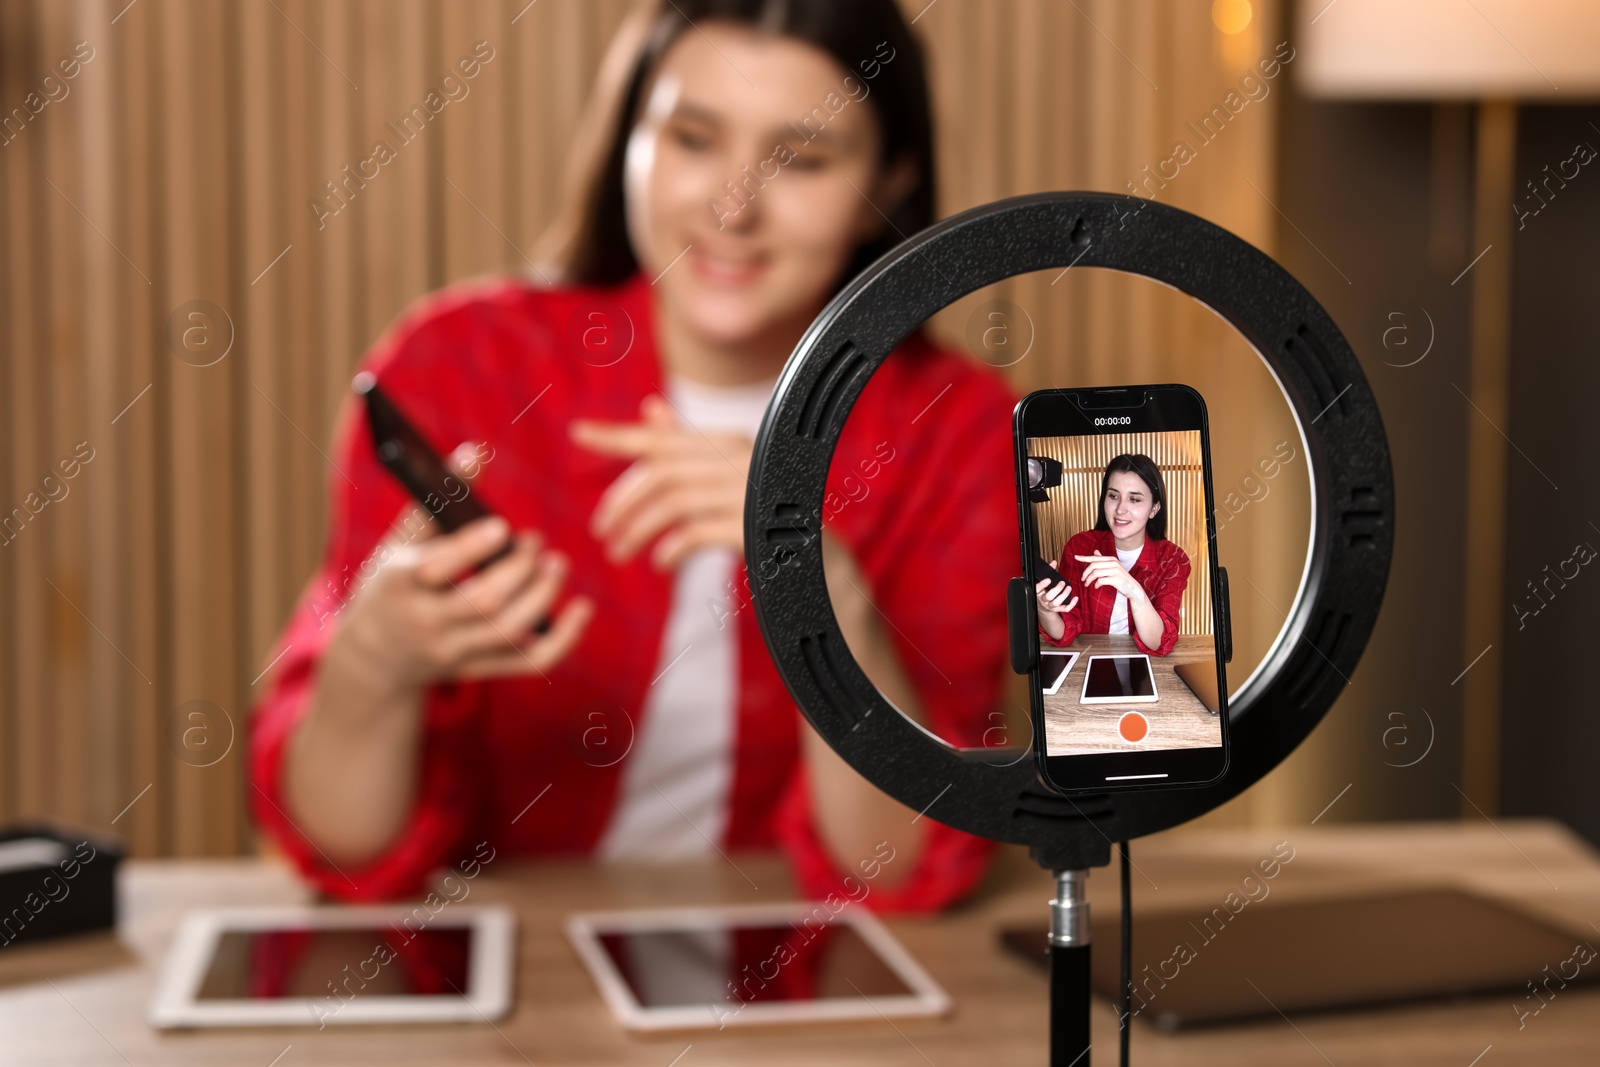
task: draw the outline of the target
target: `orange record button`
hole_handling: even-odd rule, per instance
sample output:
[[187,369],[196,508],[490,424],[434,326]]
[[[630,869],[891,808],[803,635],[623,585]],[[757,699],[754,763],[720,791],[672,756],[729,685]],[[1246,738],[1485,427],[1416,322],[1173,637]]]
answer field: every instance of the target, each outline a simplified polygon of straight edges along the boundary
[[1139,742],[1145,739],[1148,733],[1148,722],[1144,715],[1137,712],[1126,712],[1119,721],[1119,732],[1123,739],[1130,742]]

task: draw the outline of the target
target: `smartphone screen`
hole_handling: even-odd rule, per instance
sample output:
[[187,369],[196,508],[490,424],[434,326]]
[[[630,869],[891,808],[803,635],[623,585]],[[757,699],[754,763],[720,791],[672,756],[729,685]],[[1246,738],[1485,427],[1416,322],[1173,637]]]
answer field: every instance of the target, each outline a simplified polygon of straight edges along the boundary
[[1044,390],[1028,395],[1016,406],[1015,427],[1020,535],[1024,572],[1035,591],[1037,653],[1029,682],[1037,760],[1044,782],[1062,792],[1205,784],[1220,778],[1227,765],[1227,694],[1219,621],[1222,615],[1214,533],[1209,435],[1204,401],[1196,391],[1180,384],[1093,390]]

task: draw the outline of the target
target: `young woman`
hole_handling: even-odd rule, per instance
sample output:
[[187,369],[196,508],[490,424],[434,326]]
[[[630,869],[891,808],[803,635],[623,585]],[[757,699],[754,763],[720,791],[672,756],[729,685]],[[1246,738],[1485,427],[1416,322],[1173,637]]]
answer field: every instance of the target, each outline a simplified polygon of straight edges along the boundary
[[[409,893],[459,857],[587,855],[610,860],[670,859],[782,848],[805,895],[844,894],[882,910],[942,908],[979,879],[990,846],[887,798],[840,760],[803,720],[764,648],[743,563],[744,498],[753,440],[779,373],[807,324],[858,269],[931,221],[934,190],[929,102],[920,52],[893,0],[678,0],[644,7],[621,32],[604,69],[544,278],[460,285],[410,307],[361,362],[499,517],[439,533],[375,459],[362,410],[349,405],[338,427],[327,555],[288,624],[276,673],[251,722],[254,815],[323,892],[354,899]],[[917,330],[871,378],[840,434],[820,515],[774,516],[819,539],[834,609],[856,662],[899,709],[952,743],[978,746],[1001,695],[1006,639],[1001,597],[1016,554],[1010,427],[1014,396],[995,372],[934,345]]]
[[[1059,553],[1066,564],[1051,560],[1067,581],[1040,580],[1036,586],[1041,633],[1055,645],[1068,645],[1081,633],[1131,634],[1139,652],[1164,656],[1172,652],[1178,636],[1181,604],[1191,569],[1188,555],[1165,535],[1166,525],[1164,481],[1156,464],[1143,454],[1119,454],[1108,463],[1102,481],[1100,514],[1095,528],[1073,535]],[[1076,595],[1066,600],[1074,588],[1086,591],[1086,602]]]

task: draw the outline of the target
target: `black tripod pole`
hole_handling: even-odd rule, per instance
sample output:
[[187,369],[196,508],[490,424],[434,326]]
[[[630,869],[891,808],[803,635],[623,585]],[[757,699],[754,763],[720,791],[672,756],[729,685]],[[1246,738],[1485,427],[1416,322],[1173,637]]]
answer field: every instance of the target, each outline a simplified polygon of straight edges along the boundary
[[1083,870],[1055,870],[1056,892],[1051,902],[1050,958],[1050,1067],[1089,1067],[1090,1029],[1090,939],[1088,906],[1085,896],[1085,885],[1089,871]]

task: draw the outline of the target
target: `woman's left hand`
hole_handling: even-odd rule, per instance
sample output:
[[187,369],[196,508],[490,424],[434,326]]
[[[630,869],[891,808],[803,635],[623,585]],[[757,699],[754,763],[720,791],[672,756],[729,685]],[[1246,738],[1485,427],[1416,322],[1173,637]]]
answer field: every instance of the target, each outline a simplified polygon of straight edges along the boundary
[[658,570],[674,569],[695,549],[715,545],[730,547],[743,554],[744,502],[754,441],[740,434],[717,431],[707,433],[678,423],[674,411],[663,397],[653,394],[643,399],[640,422],[607,422],[578,419],[571,424],[571,435],[578,444],[603,454],[635,458],[635,462],[604,491],[591,519],[591,533],[607,543],[607,556],[616,563],[628,559],[660,533],[651,561]]
[[1133,602],[1145,595],[1143,588],[1121,564],[1116,558],[1103,555],[1097,550],[1091,555],[1074,555],[1075,559],[1085,564],[1082,573],[1082,583],[1085,588],[1093,588],[1104,585],[1110,586]]

